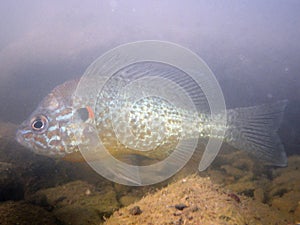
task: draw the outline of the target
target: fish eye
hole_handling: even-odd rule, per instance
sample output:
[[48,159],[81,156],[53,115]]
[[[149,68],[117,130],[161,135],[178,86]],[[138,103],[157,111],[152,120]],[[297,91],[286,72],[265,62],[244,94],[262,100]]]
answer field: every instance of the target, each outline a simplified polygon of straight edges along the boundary
[[37,116],[32,119],[31,124],[31,128],[35,131],[42,131],[47,128],[48,124],[48,120],[45,116],[41,115],[39,116]]

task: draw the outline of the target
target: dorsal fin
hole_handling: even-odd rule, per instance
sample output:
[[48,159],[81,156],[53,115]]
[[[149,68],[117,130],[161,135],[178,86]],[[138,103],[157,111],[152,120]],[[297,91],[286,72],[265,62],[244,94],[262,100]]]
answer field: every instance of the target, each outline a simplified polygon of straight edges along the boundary
[[77,79],[73,80],[67,81],[60,85],[54,88],[52,92],[55,97],[59,97],[63,99],[65,100],[63,101],[67,101],[66,103],[71,100],[71,96],[72,96],[76,88],[79,81],[79,79]]
[[66,81],[66,82],[56,87],[46,96],[42,102],[42,106],[45,107],[52,109],[59,107],[59,105],[71,106],[72,104],[72,96],[76,88],[79,81],[79,79],[75,79],[75,80]]

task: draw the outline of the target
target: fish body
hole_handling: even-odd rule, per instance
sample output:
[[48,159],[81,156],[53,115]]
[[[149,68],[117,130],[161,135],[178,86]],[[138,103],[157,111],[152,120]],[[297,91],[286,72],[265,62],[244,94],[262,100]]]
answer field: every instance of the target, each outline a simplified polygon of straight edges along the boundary
[[[177,107],[161,98],[153,96],[146,97],[134,102],[127,101],[119,102],[114,98],[102,96],[102,100],[95,105],[95,99],[74,99],[74,93],[78,84],[79,80],[72,80],[58,86],[44,98],[35,111],[19,127],[16,136],[19,143],[34,151],[35,153],[59,158],[78,151],[80,145],[88,145],[90,141],[87,131],[90,127],[94,128],[103,145],[114,155],[123,154],[142,154],[150,158],[161,159],[167,157],[174,149],[180,140],[185,139],[208,138],[218,138],[223,139],[234,147],[246,150],[253,153],[262,159],[273,164],[281,166],[286,165],[286,155],[277,133],[286,102],[282,101],[273,104],[228,110],[226,114],[212,115]],[[227,124],[217,123],[226,116]],[[226,136],[220,135],[224,132]]]
[[[112,110],[110,106],[114,104],[113,100],[108,100],[103,102],[97,115],[98,119],[96,123],[94,119],[94,113],[89,105],[92,105],[92,100],[78,100],[71,99],[79,80],[72,80],[58,86],[44,98],[37,108],[28,119],[24,121],[17,131],[17,140],[23,145],[31,149],[38,154],[60,157],[78,151],[78,145],[85,141],[81,138],[84,128],[84,124],[89,122],[96,125],[102,141],[107,148],[113,148],[120,149],[123,143],[134,142],[137,149],[139,145],[150,148],[160,145],[169,145],[176,142],[179,138],[197,138],[199,135],[203,137],[208,137],[209,133],[209,118],[204,115],[200,116],[196,113],[191,113],[185,110],[175,108],[167,102],[157,97],[143,99],[133,105],[128,103],[119,108],[114,107]],[[133,140],[121,140],[127,138],[126,135],[116,137],[113,130],[119,130],[126,129],[126,125],[122,124],[122,118],[130,123]],[[125,115],[124,112],[130,111],[131,115]],[[188,122],[183,123],[183,119],[188,119]]]

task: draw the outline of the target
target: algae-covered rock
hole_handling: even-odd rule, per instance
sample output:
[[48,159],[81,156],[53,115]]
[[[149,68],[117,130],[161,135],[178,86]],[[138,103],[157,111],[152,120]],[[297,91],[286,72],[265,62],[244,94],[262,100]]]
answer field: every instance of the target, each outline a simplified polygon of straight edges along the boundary
[[265,192],[263,188],[256,188],[254,191],[254,199],[260,202],[265,203]]
[[265,203],[277,209],[279,214],[287,216],[292,219],[290,220],[298,221],[300,216],[297,210],[300,210],[299,204],[300,182],[300,156],[295,155],[288,157],[288,166],[283,168],[267,166],[263,167],[261,162],[252,158],[241,152],[237,151],[231,153],[221,154],[218,162],[208,169],[207,173],[213,181],[218,183],[227,189],[250,197],[260,202]]
[[[101,193],[96,190],[94,186],[82,181],[74,181],[57,187],[41,190],[32,196],[26,199],[31,202],[40,203],[47,208],[51,207],[53,209],[53,213],[57,218],[60,222],[61,221],[66,224],[78,225],[81,224],[98,224],[103,221],[103,216],[108,216],[112,214],[113,210],[119,208],[119,204],[116,198],[116,194],[111,186],[102,187]],[[47,203],[45,203],[45,198],[46,198]],[[39,201],[40,199],[44,200],[44,201]]]
[[[247,181],[249,182],[239,182],[228,185],[225,187],[228,189],[238,193],[245,193],[243,194],[250,193],[254,193],[255,187],[255,186],[254,182],[253,182]],[[249,197],[249,194],[248,195]],[[253,197],[253,194],[252,195]]]
[[272,200],[272,206],[278,209],[283,213],[284,213],[288,216],[293,216],[293,214],[296,210],[299,205],[300,199],[300,192],[293,191],[289,191],[291,192],[286,193],[281,197],[277,197]]
[[122,206],[126,206],[131,204],[141,199],[139,198],[141,197],[134,195],[130,194],[130,195],[121,196],[119,200],[119,201]]
[[296,210],[295,208],[294,217],[295,221],[299,221],[299,222],[295,222],[299,224],[300,224],[300,202],[299,200],[298,203]]
[[238,179],[244,176],[245,174],[245,172],[244,171],[240,169],[227,164],[228,165],[225,165],[221,166],[221,169],[224,169],[228,175],[232,176],[236,179]]
[[270,189],[268,195],[269,200],[270,198],[269,204],[273,207],[280,210],[281,213],[295,219],[296,222],[300,220],[300,189],[300,156],[295,156],[288,157],[288,167],[284,168],[279,168],[275,170],[273,174],[274,178],[271,182]]
[[102,220],[99,216],[97,210],[92,210],[88,207],[75,205],[69,205],[71,206],[66,206],[56,210],[54,214],[58,220],[62,223],[66,225],[98,225],[100,224]]
[[40,207],[25,203],[26,202],[18,202],[8,201],[0,204],[0,224],[3,225],[14,225],[12,224],[19,225],[50,225],[57,224],[58,221],[56,219],[51,213],[47,211]]
[[270,190],[270,196],[272,197],[281,196],[286,193],[290,191],[293,191],[300,192],[300,156],[292,156],[288,158],[288,167],[284,168],[280,168],[275,170],[273,175],[274,177]]
[[[212,183],[209,178],[202,178],[198,176],[189,176],[189,177],[176,182],[164,188],[153,194],[148,195],[139,201],[117,211],[104,223],[108,225],[145,224],[204,224],[235,224],[262,225],[287,224],[288,221],[277,215],[278,211],[269,207],[269,206],[253,200],[244,196],[240,196],[236,193],[228,192],[218,185]],[[132,208],[140,208],[140,214],[131,214]],[[179,208],[178,205],[185,206]]]

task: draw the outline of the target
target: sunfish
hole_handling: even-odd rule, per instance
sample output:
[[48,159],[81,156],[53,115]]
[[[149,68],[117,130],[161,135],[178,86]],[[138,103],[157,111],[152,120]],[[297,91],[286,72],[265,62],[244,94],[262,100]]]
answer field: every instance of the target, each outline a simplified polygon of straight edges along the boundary
[[[131,128],[131,136],[135,137],[130,139],[131,146],[157,146],[151,151],[138,151],[125,145],[126,141],[121,139],[114,131],[114,123],[121,127],[121,121],[112,121],[119,119],[118,115],[126,111],[114,106],[118,105],[114,98],[101,102],[100,110],[95,112],[92,106],[93,99],[85,99],[81,101],[74,101],[73,95],[80,80],[71,80],[54,88],[42,101],[30,116],[20,126],[15,136],[18,142],[36,153],[52,157],[61,158],[79,151],[78,146],[86,141],[83,128],[85,124],[89,123],[94,125],[103,144],[113,155],[140,154],[151,158],[160,159],[167,157],[174,148],[179,139],[200,138],[221,138],[226,142],[236,148],[250,152],[267,163],[278,166],[286,166],[287,158],[283,146],[277,133],[287,101],[281,101],[269,104],[226,110],[226,116],[227,122],[226,126],[221,126],[216,122],[216,118],[224,116],[190,112],[185,109],[179,108],[157,97],[148,97],[136,102],[132,105],[129,101],[126,106],[131,115],[125,115]],[[218,137],[218,130],[225,131],[225,136]],[[189,123],[182,123],[183,119],[187,119]],[[110,115],[117,115],[116,117]]]

